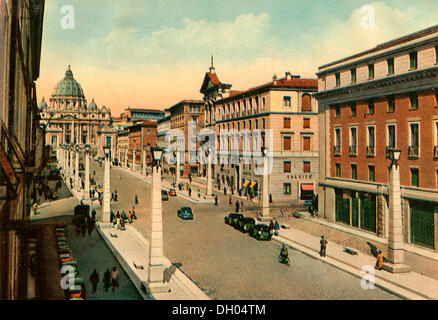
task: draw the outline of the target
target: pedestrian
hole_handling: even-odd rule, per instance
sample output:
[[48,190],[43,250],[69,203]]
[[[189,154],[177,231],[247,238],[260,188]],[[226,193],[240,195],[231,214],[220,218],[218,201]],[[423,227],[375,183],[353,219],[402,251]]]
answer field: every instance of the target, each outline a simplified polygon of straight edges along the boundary
[[272,194],[270,192],[269,197],[269,203],[272,203],[273,202],[272,198]]
[[275,231],[275,235],[278,236],[280,227],[278,222],[279,221],[275,220],[274,227]]
[[96,173],[95,170],[93,170],[93,174],[95,177]]
[[111,275],[111,277],[112,291],[114,292],[116,287],[119,287],[118,278],[118,271],[116,267],[114,265]]
[[240,212],[239,211],[239,205],[240,207],[239,202],[237,199],[235,205],[236,209],[236,213]]
[[91,236],[91,234],[94,229],[95,224],[95,220],[91,218],[90,219],[89,218],[87,222],[88,226],[88,235]]
[[230,194],[229,199],[229,205],[232,205],[232,198]]
[[191,197],[192,190],[189,186],[188,193],[189,193],[189,197]]
[[325,239],[324,235],[321,236],[320,245],[320,254],[322,257],[326,257],[326,249],[328,241]]
[[216,194],[215,197],[215,204],[213,205],[218,206],[218,198]]
[[377,256],[376,264],[375,268],[379,270],[380,272],[383,268],[383,255],[381,251],[382,250],[379,250]]
[[89,279],[92,285],[92,291],[94,295],[96,292],[99,280],[99,276],[95,268],[92,274],[91,274]]
[[110,288],[111,280],[111,274],[109,270],[107,268],[106,271],[104,274],[103,280],[105,291],[106,292],[108,292],[109,286]]
[[117,190],[115,190],[114,193],[114,201],[117,202],[118,201],[118,197]]
[[273,235],[274,225],[273,220],[270,220],[269,227],[270,234]]
[[136,193],[135,196],[135,204],[138,204],[138,197]]
[[112,192],[110,201],[113,201],[114,197],[114,192]]
[[227,190],[225,186],[224,187],[223,189],[224,195],[226,195]]
[[96,211],[93,209],[91,213],[91,216],[93,220],[96,220]]
[[121,218],[119,217],[117,218],[116,219],[116,228],[119,229],[120,229],[120,224]]
[[129,210],[128,215],[128,220],[131,225],[132,223],[132,215],[131,210]]
[[200,198],[200,197],[201,193],[200,195],[200,190],[198,188],[198,198]]
[[110,217],[110,223],[114,223],[113,222],[115,218],[114,212],[111,210]]
[[103,203],[103,197],[100,193],[99,196],[99,201],[101,207]]
[[133,221],[135,219],[137,219],[135,211],[135,206],[133,206],[132,211],[132,217]]

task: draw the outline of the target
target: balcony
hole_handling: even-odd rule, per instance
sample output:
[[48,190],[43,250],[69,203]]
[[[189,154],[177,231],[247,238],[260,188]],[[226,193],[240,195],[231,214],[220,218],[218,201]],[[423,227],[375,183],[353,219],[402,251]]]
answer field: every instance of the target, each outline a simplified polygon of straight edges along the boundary
[[340,156],[341,154],[341,148],[338,144],[338,146],[334,146],[334,155],[336,156]]
[[373,146],[367,146],[366,149],[366,156],[369,157],[374,157],[375,155],[375,147]]
[[408,147],[408,157],[411,158],[418,158],[419,156],[419,149],[417,145],[413,145]]
[[434,146],[433,155],[434,160],[438,160],[438,146]]
[[349,147],[349,152],[350,156],[356,156],[357,154],[357,146],[354,145]]

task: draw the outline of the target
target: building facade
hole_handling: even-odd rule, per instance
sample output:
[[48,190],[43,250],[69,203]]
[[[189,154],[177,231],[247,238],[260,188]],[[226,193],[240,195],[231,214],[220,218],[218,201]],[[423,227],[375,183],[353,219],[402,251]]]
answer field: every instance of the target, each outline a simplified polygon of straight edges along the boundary
[[[280,79],[274,76],[273,81],[244,91],[231,90],[231,85],[221,83],[216,74],[213,65],[205,76],[201,90],[204,95],[205,109],[205,128],[214,128],[217,138],[217,150],[221,150],[221,144],[227,144],[226,149],[230,151],[233,147],[232,137],[221,137],[221,132],[240,132],[249,131],[252,137],[256,136],[255,131],[261,131],[261,147],[269,148],[273,155],[273,166],[272,171],[269,175],[269,192],[274,200],[297,203],[303,200],[312,199],[318,175],[318,117],[316,100],[311,95],[317,91],[317,79],[302,79],[287,72],[284,78]],[[215,166],[214,177],[217,183],[237,192],[241,190],[242,194],[256,198],[260,197],[262,175],[256,174],[254,157],[246,164],[243,159],[244,137],[240,136],[238,142],[239,163],[233,163],[228,158],[228,164],[221,164],[218,155],[218,162]],[[270,147],[266,141],[268,135],[273,139]],[[253,142],[251,137],[247,142],[251,151]]]
[[31,276],[29,267],[30,257],[30,238],[34,236],[29,225],[29,221],[32,199],[36,199],[37,177],[41,175],[44,164],[43,149],[44,128],[40,128],[35,82],[39,77],[42,31],[45,0],[0,0],[0,300],[13,300],[35,298],[36,279]]
[[82,145],[89,144],[101,157],[103,154],[103,145],[109,145],[113,148],[115,144],[115,131],[112,127],[112,123],[111,112],[104,106],[99,108],[93,99],[88,105],[81,85],[74,79],[72,70],[69,66],[63,79],[56,84],[48,105],[44,98],[39,105],[41,119],[41,123],[46,126],[46,145],[50,145],[55,148],[62,144],[77,144]]
[[[327,220],[349,226],[365,234],[369,233],[388,239],[389,213],[389,180],[390,170],[389,149],[401,149],[399,165],[402,201],[403,233],[407,264],[413,264],[419,255],[425,257],[438,251],[438,105],[437,101],[438,75],[438,27],[433,27],[383,44],[361,53],[320,67],[318,72],[319,92],[316,96],[319,102],[320,151],[319,214]],[[417,264],[418,270],[431,274],[424,263]]]

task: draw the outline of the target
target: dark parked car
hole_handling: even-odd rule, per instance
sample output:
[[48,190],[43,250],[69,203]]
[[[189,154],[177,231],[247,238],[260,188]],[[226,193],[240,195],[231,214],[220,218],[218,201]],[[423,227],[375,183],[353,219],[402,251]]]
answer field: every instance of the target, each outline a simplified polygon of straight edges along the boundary
[[231,213],[226,217],[225,218],[225,223],[230,225],[231,226],[236,226],[238,222],[238,221],[243,220],[244,216],[242,214],[238,213]]
[[254,218],[250,217],[245,217],[242,219],[237,221],[235,228],[241,231],[241,232],[248,233],[246,232],[250,233],[253,229],[256,223]]
[[268,226],[264,224],[256,224],[253,229],[250,235],[258,240],[271,240],[271,236],[272,237],[270,233],[269,226]]
[[179,217],[185,220],[193,220],[193,213],[191,208],[189,207],[180,207],[182,208],[177,211],[178,218]]

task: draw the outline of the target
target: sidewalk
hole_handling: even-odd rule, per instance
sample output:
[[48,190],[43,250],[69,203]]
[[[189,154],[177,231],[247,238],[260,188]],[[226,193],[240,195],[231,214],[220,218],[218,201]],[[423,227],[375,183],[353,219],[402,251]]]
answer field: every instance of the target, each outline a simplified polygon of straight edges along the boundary
[[111,227],[107,228],[102,228],[97,224],[97,229],[99,233],[127,273],[129,277],[140,293],[146,300],[152,297],[157,300],[209,300],[210,298],[200,289],[184,274],[179,269],[172,265],[168,259],[164,258],[164,278],[169,287],[170,292],[166,293],[153,293],[149,295],[145,289],[147,287],[149,260],[149,242],[133,227],[127,225],[125,231],[116,230]]
[[[299,230],[293,229],[281,229],[279,235],[273,237],[273,239],[284,244],[309,256],[334,266],[360,278],[364,275],[361,271],[362,267],[368,265],[374,267],[377,258],[358,251],[356,255],[351,255],[345,252],[343,247],[332,242],[328,238],[327,257],[324,258],[319,256],[320,242],[320,238],[308,234]],[[375,285],[391,293],[406,299],[415,300],[423,300],[425,299],[438,300],[438,281],[413,272],[406,274],[394,274],[384,271],[375,270]]]

